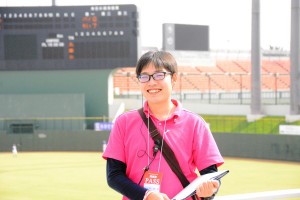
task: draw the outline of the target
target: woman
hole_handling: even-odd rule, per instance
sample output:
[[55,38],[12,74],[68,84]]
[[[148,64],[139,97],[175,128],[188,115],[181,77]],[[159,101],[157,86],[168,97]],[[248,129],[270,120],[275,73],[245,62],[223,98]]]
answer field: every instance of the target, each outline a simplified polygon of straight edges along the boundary
[[[154,199],[165,200],[173,198],[177,193],[183,189],[181,182],[173,172],[161,152],[163,151],[162,145],[166,143],[170,146],[174,153],[186,178],[191,182],[197,177],[196,168],[203,174],[217,171],[217,167],[224,162],[213,137],[206,123],[200,116],[185,109],[182,106],[177,100],[171,98],[172,90],[176,83],[177,79],[177,64],[175,59],[170,53],[162,51],[151,51],[144,54],[139,60],[136,67],[136,74],[140,84],[141,91],[146,100],[144,103],[143,110],[148,120],[148,124],[144,123],[138,111],[134,110],[121,114],[117,119],[111,132],[107,147],[102,157],[107,160],[107,179],[109,186],[122,194],[124,199],[156,200]],[[197,197],[205,199],[214,196],[220,185],[218,181],[209,181],[202,184],[197,188],[196,193]],[[163,138],[160,146],[150,137],[149,124],[149,119],[151,119]]]

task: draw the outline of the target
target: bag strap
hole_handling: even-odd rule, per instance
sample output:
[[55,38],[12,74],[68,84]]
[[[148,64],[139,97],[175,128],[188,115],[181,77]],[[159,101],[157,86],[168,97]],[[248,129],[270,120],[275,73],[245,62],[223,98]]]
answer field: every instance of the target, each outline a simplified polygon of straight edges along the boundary
[[[172,170],[176,175],[180,181],[183,187],[184,188],[190,184],[190,183],[183,173],[178,162],[174,153],[166,141],[164,141],[163,146],[162,154]],[[157,141],[158,139],[160,146],[162,143],[162,139],[163,139],[161,135],[155,126],[150,117],[149,119],[149,131],[153,141]],[[146,126],[148,126],[148,121],[143,110],[143,108],[140,108],[138,111]],[[194,200],[198,200],[198,198],[196,194],[192,196],[192,199]]]
[[[163,146],[162,154],[172,170],[177,176],[179,179],[181,183],[184,188],[190,183],[187,179],[183,173],[177,160],[174,153],[167,143],[168,142],[164,141]],[[160,133],[158,131],[151,119],[150,117],[149,120],[149,131],[152,138],[155,141],[159,140],[160,142],[161,145],[162,143],[162,137]],[[148,121],[143,110],[143,108],[141,108],[138,110],[146,126],[147,126],[148,122]]]

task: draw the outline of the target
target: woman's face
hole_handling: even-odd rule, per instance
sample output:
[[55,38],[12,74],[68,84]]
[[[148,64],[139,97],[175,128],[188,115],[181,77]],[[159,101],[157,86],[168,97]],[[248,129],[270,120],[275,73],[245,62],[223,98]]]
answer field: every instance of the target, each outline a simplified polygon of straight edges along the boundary
[[149,81],[144,83],[140,83],[141,90],[143,95],[148,101],[149,104],[162,104],[167,103],[169,102],[171,98],[172,88],[178,76],[175,74],[172,75],[167,73],[170,73],[164,69],[158,70],[157,70],[153,64],[154,63],[150,63],[142,69],[141,74],[142,75],[152,75],[158,72],[167,72],[162,80],[154,80],[152,76]]

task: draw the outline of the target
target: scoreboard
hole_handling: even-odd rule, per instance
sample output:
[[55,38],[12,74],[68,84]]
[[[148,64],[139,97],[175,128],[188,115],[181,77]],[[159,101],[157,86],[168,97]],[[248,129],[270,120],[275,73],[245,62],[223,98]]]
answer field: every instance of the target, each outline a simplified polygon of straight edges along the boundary
[[127,4],[129,5],[105,5],[83,6],[63,6],[41,7],[0,7],[0,70],[57,70],[80,69],[111,69],[119,67],[131,66],[135,66],[137,60],[138,48],[138,38],[139,34],[138,25],[138,15],[136,5]]
[[205,25],[201,25],[179,24],[174,24],[166,23],[164,24],[163,25],[163,48],[164,50],[179,51],[209,51],[210,47],[209,46],[209,26]]

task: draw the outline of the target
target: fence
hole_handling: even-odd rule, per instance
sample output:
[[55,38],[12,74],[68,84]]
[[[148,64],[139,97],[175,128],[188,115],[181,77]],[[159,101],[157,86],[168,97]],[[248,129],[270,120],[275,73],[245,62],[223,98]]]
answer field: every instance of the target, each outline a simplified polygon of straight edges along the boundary
[[202,116],[210,126],[212,132],[215,133],[247,133],[252,134],[250,133],[261,134],[279,134],[280,132],[280,125],[300,125],[300,121],[298,121],[291,123],[286,122],[284,117],[265,117],[260,119],[253,122],[248,122],[246,116],[214,116],[204,115]]
[[[20,119],[4,118],[0,118],[0,131],[9,134],[28,134],[36,132],[49,131],[72,131],[93,130],[97,131],[102,130],[110,130],[112,126],[111,119],[104,117],[76,117],[72,118],[68,117],[69,118],[24,118]],[[298,121],[291,123],[286,122],[284,117],[265,117],[256,121],[252,122],[248,122],[246,116],[226,116],[202,115],[202,116],[210,126],[212,133],[244,133],[267,134],[279,134],[279,125],[300,125],[300,121]]]
[[8,134],[27,134],[33,133],[37,131],[45,131],[43,130],[52,131],[76,131],[89,130],[93,130],[108,129],[104,126],[106,126],[110,119],[107,117],[50,117],[45,117],[41,118],[0,118],[0,131],[4,132]]

